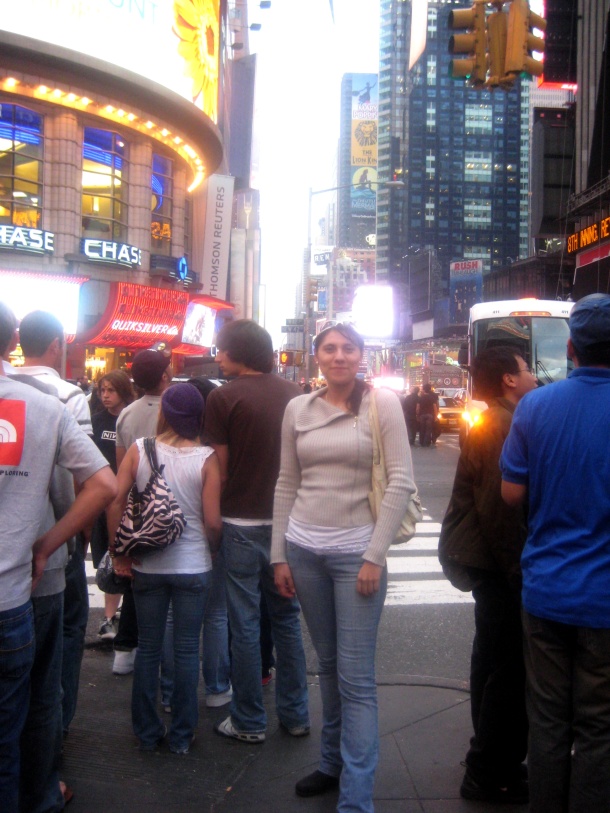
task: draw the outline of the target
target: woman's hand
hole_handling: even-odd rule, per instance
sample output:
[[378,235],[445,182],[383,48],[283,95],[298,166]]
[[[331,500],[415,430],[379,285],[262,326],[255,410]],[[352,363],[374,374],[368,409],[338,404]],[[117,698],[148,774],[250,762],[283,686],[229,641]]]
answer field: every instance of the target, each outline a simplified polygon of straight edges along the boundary
[[296,594],[294,583],[289,565],[285,563],[279,563],[274,565],[274,581],[280,595],[286,598],[293,598]]
[[360,570],[357,579],[357,592],[364,596],[369,596],[379,591],[380,583],[382,567],[371,562],[365,561]]
[[141,563],[137,559],[127,556],[115,556],[112,561],[113,563],[113,569],[116,575],[120,577],[125,577],[133,579],[132,565]]

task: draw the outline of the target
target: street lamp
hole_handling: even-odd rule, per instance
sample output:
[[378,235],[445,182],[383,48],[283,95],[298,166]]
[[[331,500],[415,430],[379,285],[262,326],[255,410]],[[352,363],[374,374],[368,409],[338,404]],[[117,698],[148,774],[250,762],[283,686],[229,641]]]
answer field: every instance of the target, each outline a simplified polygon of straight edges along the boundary
[[[314,196],[358,187],[357,182],[318,190],[309,189],[308,208],[308,220],[307,235],[308,239],[305,287],[309,290],[309,282],[312,276],[312,202]],[[334,281],[333,277],[332,260],[328,260],[327,270],[327,303],[326,312],[327,320],[332,319],[334,307],[333,294]],[[310,367],[309,362],[312,334],[310,322],[311,312],[311,304],[308,300],[305,304],[306,309],[305,324],[305,347],[308,361],[307,366],[308,377],[310,377]],[[378,188],[403,189],[407,186],[403,180],[395,180],[391,181],[371,181],[370,186],[374,185]]]

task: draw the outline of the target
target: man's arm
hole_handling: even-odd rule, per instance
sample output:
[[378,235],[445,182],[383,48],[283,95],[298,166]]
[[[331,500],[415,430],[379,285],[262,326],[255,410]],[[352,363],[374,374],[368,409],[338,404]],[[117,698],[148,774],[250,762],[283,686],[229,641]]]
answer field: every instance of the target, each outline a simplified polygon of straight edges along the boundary
[[223,489],[228,479],[229,445],[210,443],[211,447],[213,448],[217,455],[220,472],[221,489]]
[[527,487],[524,485],[513,483],[502,479],[501,490],[501,495],[503,500],[511,507],[517,507],[523,503],[525,499],[527,491]]
[[108,503],[114,498],[117,488],[115,476],[109,466],[105,466],[97,471],[83,482],[75,501],[64,515],[54,526],[35,542],[33,549],[33,589],[43,574],[48,557],[68,539],[73,536],[102,512]]

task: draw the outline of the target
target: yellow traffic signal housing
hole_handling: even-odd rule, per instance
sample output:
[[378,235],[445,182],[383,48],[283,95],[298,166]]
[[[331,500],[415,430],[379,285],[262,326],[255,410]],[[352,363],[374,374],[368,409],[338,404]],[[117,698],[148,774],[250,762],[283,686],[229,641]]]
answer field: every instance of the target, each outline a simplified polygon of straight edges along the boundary
[[533,29],[538,29],[543,32],[546,28],[546,20],[530,10],[527,0],[511,0],[508,16],[508,25],[505,70],[505,77],[512,79],[522,73],[538,76],[542,75],[543,69],[542,62],[532,58],[531,53],[535,51],[542,53],[545,45],[544,40],[533,33]]
[[301,367],[303,364],[303,353],[299,351],[296,351],[294,355],[294,366]]
[[505,77],[505,62],[507,41],[508,17],[503,11],[500,10],[487,16],[487,36],[489,63],[489,75],[485,85],[492,88],[500,86],[504,87],[508,87],[512,86],[512,81],[507,81]]
[[448,24],[451,29],[467,29],[468,33],[464,34],[456,34],[451,37],[449,43],[449,53],[454,54],[467,54],[471,56],[467,59],[451,60],[451,77],[456,78],[467,78],[474,87],[481,87],[485,84],[487,69],[486,44],[485,6],[484,0],[478,0],[470,9],[454,10],[450,12]]

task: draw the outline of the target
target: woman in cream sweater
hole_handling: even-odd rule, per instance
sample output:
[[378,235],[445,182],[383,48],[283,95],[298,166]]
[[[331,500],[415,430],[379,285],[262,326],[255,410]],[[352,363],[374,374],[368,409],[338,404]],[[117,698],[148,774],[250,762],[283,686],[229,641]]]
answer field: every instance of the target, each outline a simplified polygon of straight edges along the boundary
[[338,811],[371,813],[374,777],[378,756],[377,703],[374,662],[377,631],[387,587],[386,553],[398,530],[411,495],[416,491],[406,428],[399,398],[390,390],[377,390],[375,395],[389,483],[376,523],[369,508],[373,454],[368,412],[372,391],[357,375],[364,348],[363,340],[349,325],[337,325],[323,330],[314,341],[315,357],[328,386],[288,403],[282,429],[281,468],[275,494],[271,559],[275,566],[275,581],[280,592],[287,597],[297,594],[318,656],[323,715],[320,768],[295,784],[298,796],[312,796],[340,786]]

